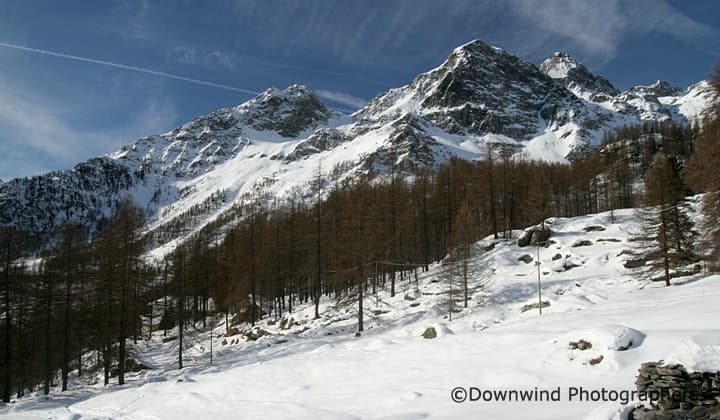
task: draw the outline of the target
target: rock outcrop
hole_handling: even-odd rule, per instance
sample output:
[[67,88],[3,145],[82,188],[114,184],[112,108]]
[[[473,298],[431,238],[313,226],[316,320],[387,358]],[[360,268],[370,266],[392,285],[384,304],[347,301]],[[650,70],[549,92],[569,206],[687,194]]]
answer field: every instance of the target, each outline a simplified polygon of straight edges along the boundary
[[720,419],[720,372],[689,372],[681,365],[666,365],[655,362],[642,363],[636,382],[638,391],[646,393],[655,401],[648,407],[636,408],[629,418],[637,420],[675,420],[679,419],[696,420]]

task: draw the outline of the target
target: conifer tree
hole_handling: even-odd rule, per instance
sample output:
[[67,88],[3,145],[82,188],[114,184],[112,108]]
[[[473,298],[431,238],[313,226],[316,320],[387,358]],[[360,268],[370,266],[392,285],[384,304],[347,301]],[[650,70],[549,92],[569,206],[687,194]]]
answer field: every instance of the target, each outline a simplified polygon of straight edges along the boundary
[[703,238],[703,245],[707,250],[704,257],[710,262],[711,269],[720,269],[720,173],[718,169],[720,165],[720,64],[718,64],[710,81],[715,91],[715,102],[709,114],[703,122],[700,130],[700,134],[695,144],[695,149],[688,162],[686,170],[688,185],[696,192],[706,193],[702,206],[704,219],[702,225],[704,233]]
[[12,390],[13,358],[13,342],[14,338],[13,321],[13,304],[15,284],[16,260],[20,257],[21,251],[21,235],[14,226],[0,228],[0,265],[3,293],[3,306],[4,318],[3,339],[4,343],[2,381],[3,385],[2,396],[2,401],[6,403],[10,402]]
[[636,238],[644,241],[647,245],[644,251],[650,270],[646,273],[652,276],[660,270],[666,286],[670,286],[671,269],[694,261],[694,240],[695,234],[692,221],[687,214],[685,206],[685,190],[680,174],[677,161],[659,152],[645,175],[645,194],[646,206],[641,213],[643,221],[643,233]]
[[53,254],[49,260],[49,270],[55,273],[62,284],[63,292],[62,305],[63,309],[62,334],[62,364],[61,368],[62,386],[64,392],[68,387],[68,376],[70,369],[70,360],[74,352],[71,346],[71,333],[79,334],[82,328],[74,322],[75,312],[72,307],[76,305],[76,286],[82,277],[86,275],[84,268],[88,257],[85,233],[81,225],[69,223],[61,227]]

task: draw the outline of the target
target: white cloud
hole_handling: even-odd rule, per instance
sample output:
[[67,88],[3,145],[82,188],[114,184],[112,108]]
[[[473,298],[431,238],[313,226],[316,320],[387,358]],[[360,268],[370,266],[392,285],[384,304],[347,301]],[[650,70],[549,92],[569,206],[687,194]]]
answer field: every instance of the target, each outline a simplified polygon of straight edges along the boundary
[[226,53],[219,51],[213,51],[207,52],[197,48],[182,45],[174,47],[166,52],[165,57],[172,61],[184,64],[216,68],[220,67],[232,70],[236,68],[235,62],[237,61],[236,55]]
[[86,111],[62,104],[50,103],[46,97],[33,95],[30,91],[13,87],[0,78],[0,144],[5,153],[0,154],[0,178],[5,179],[42,173],[54,169],[70,168],[82,160],[111,152],[143,135],[165,131],[177,121],[177,114],[174,106],[167,102],[152,100],[146,101],[129,118],[127,123],[113,125],[101,128],[86,128],[69,123],[73,114],[80,114]]
[[101,31],[109,31],[124,38],[145,44],[154,44],[156,41],[156,36],[153,27],[150,23],[150,19],[154,12],[154,7],[149,0],[120,0],[114,3],[114,6],[107,18],[100,21],[89,23]]
[[576,48],[605,61],[612,59],[628,35],[635,34],[646,35],[652,33],[663,34],[686,41],[703,40],[717,45],[717,39],[720,35],[718,30],[696,21],[680,12],[663,0],[628,1],[624,0],[607,0],[590,4],[583,0],[556,0],[543,2],[540,8],[535,0],[511,0],[510,5],[511,11],[540,30],[525,32],[538,35],[529,38],[530,48],[550,41],[552,36],[558,36],[570,40]]
[[617,1],[610,0],[594,3],[590,5],[586,2],[570,0],[559,0],[544,2],[540,8],[536,2],[530,0],[512,0],[511,9],[514,13],[535,25],[543,32],[548,35],[558,35],[571,40],[587,52],[604,57],[609,58],[615,54],[615,50],[621,39],[627,22],[625,17],[621,12]]
[[184,46],[179,46],[171,49],[167,51],[166,56],[169,60],[184,64],[197,65],[198,63],[197,50]]
[[366,104],[367,100],[357,97],[351,95],[343,92],[331,90],[319,89],[314,89],[315,93],[322,98],[331,101],[341,104],[350,106],[356,108],[360,108]]
[[199,65],[233,68],[262,65],[361,79],[360,75],[329,72],[326,65],[306,65],[316,53],[321,60],[331,60],[335,63],[365,66],[369,68],[403,72],[411,64],[435,62],[453,47],[474,38],[480,38],[528,59],[538,59],[555,49],[568,49],[597,64],[602,64],[614,58],[633,35],[661,34],[684,42],[691,48],[715,55],[720,48],[720,30],[697,21],[663,0],[603,0],[589,3],[585,0],[548,0],[541,3],[536,0],[455,0],[451,2],[432,0],[399,0],[383,3],[355,3],[338,0],[269,2],[265,0],[227,0],[218,2],[218,12],[232,19],[227,39],[234,39],[235,46],[218,51],[215,44],[202,47],[201,39],[194,35],[184,38],[167,29],[167,17],[177,8],[163,3],[149,3],[145,0],[122,0],[115,13],[120,24],[111,24],[123,37],[130,27],[133,39],[154,43],[164,51],[176,45],[195,45],[195,55],[178,56],[177,61],[195,62]]
[[220,66],[220,67],[224,67],[231,70],[235,68],[235,56],[232,54],[228,54],[218,51],[213,51],[207,54],[207,59],[210,63],[214,63]]
[[[146,68],[90,58],[64,53],[3,42],[0,41],[0,47],[2,47],[56,57],[82,62],[95,64],[153,75],[208,86],[245,93],[255,95],[259,92],[241,88],[217,83],[160,71]],[[187,53],[184,57],[190,57]]]
[[640,23],[638,29],[647,33],[654,32],[667,34],[696,46],[709,45],[712,54],[716,54],[720,48],[720,30],[696,21],[685,15],[663,0],[637,2],[630,10],[629,21]]
[[661,34],[687,43],[690,48],[718,51],[720,44],[720,31],[693,19],[664,0],[609,0],[589,2],[585,0],[508,0],[503,2],[488,0],[456,0],[449,2],[426,0],[398,0],[381,4],[350,3],[339,0],[269,2],[261,0],[229,1],[234,5],[239,39],[251,36],[256,44],[279,51],[290,61],[319,50],[336,61],[403,71],[403,62],[432,61],[462,42],[478,37],[527,58],[538,59],[554,49],[567,48],[597,63],[610,61],[633,35]]

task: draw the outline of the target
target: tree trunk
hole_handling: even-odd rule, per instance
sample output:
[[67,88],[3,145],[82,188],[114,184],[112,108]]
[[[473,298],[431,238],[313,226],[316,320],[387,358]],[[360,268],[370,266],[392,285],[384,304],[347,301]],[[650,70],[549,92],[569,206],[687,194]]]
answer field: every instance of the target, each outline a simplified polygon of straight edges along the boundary
[[463,271],[464,293],[464,308],[468,308],[468,263],[467,258],[463,263]]
[[66,276],[65,305],[65,312],[63,330],[64,335],[63,340],[63,351],[62,380],[62,391],[66,391],[68,387],[68,379],[70,356],[69,340],[70,326],[71,295],[71,275],[68,269]]
[[45,340],[44,368],[45,378],[43,391],[44,395],[49,395],[52,379],[51,356],[50,339],[51,325],[52,303],[52,290],[53,286],[52,281],[52,273],[46,273],[47,288],[46,293],[46,309]]
[[256,322],[256,271],[255,256],[256,252],[255,247],[255,209],[253,205],[251,212],[250,240],[251,256],[250,255],[251,263],[251,307],[250,312],[251,322],[251,326],[254,326]]
[[494,239],[498,239],[498,227],[496,210],[495,189],[493,177],[493,167],[492,148],[488,145],[488,178],[490,206],[491,219],[492,225],[493,235]]
[[6,238],[8,242],[5,247],[4,264],[4,284],[5,288],[4,292],[5,304],[5,346],[4,369],[4,384],[2,400],[6,403],[10,403],[11,394],[12,390],[11,386],[12,350],[12,330],[10,292],[11,287],[10,282],[10,238]]
[[363,310],[364,288],[364,264],[362,261],[359,266],[358,291],[358,332],[364,332],[363,316],[364,318]]
[[179,338],[178,347],[178,369],[183,369],[183,349],[184,327],[184,316],[185,296],[184,287],[185,277],[184,256],[181,255],[180,259],[178,292],[177,301],[178,323]]

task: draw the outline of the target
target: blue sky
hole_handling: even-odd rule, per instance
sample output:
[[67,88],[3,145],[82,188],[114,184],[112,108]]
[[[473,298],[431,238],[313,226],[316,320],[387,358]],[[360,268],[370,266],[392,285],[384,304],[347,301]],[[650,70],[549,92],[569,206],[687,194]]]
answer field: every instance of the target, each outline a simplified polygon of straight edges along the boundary
[[[381,91],[409,82],[414,76],[441,63],[454,47],[477,37],[537,64],[557,50],[568,52],[598,74],[606,76],[621,89],[662,79],[683,87],[707,77],[720,55],[720,1],[532,0],[392,0],[382,1],[314,0],[177,1],[169,0],[72,1],[6,0],[0,15],[0,67],[0,180],[71,167],[82,160],[112,151],[144,135],[164,132],[188,120],[221,107],[236,105],[252,97],[251,92],[298,83],[309,85],[332,107],[352,111]],[[96,62],[117,64],[237,88],[232,90]],[[18,49],[12,45],[97,60],[93,62]]]

